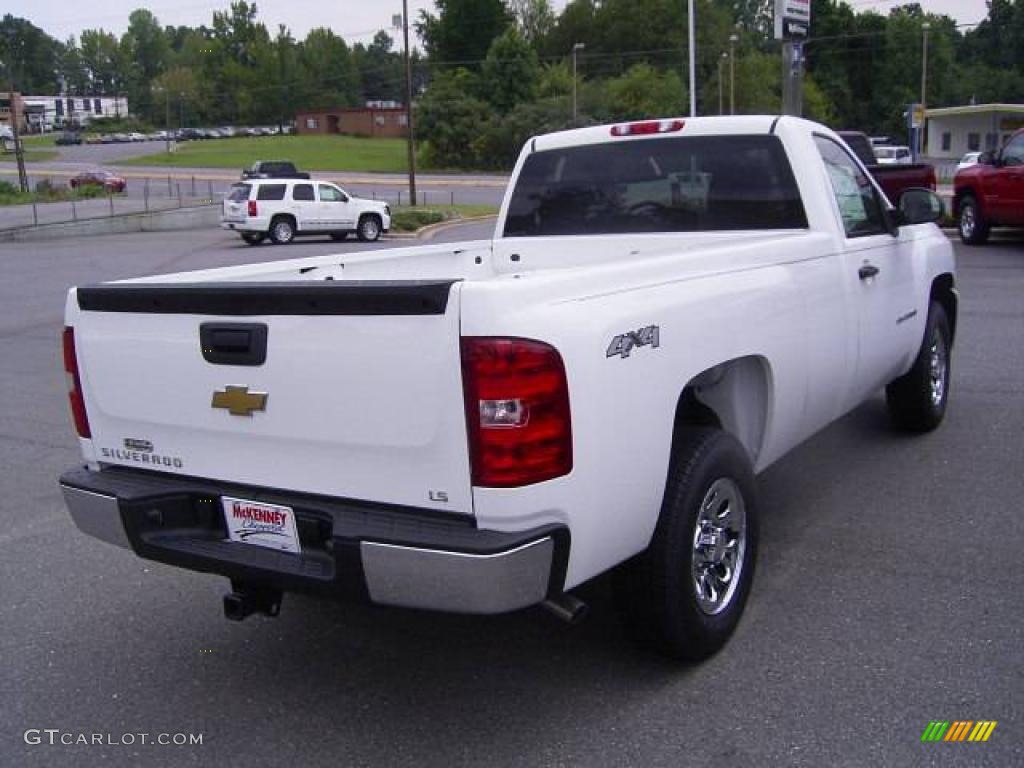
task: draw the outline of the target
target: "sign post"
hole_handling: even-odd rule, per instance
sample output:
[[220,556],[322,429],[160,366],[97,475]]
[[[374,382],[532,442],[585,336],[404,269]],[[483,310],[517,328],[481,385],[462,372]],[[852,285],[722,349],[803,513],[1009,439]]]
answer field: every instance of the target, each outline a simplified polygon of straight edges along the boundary
[[782,74],[783,114],[802,116],[802,78],[804,54],[803,42],[809,34],[811,14],[811,0],[775,0],[775,38],[783,41]]

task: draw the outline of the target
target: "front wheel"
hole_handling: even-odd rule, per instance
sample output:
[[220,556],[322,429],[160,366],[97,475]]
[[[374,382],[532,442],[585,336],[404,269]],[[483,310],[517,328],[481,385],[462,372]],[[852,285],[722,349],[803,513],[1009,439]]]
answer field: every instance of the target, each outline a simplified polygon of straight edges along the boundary
[[990,233],[990,227],[981,214],[980,209],[974,197],[968,195],[964,197],[960,204],[960,215],[958,227],[962,242],[971,245],[981,245],[987,241]]
[[359,241],[370,242],[375,241],[380,237],[381,231],[381,222],[376,216],[368,215],[359,220],[357,234]]
[[616,581],[620,610],[628,631],[673,658],[694,662],[707,658],[723,647],[739,622],[752,584],[758,541],[758,510],[753,470],[745,450],[733,436],[719,429],[691,427],[676,435],[676,445],[659,519],[649,549],[620,569]]
[[951,337],[948,319],[942,305],[933,301],[929,309],[924,338],[913,366],[908,373],[892,382],[886,388],[887,404],[891,419],[898,428],[913,432],[928,432],[939,426],[944,418],[948,403],[951,368],[950,360],[951,346]]

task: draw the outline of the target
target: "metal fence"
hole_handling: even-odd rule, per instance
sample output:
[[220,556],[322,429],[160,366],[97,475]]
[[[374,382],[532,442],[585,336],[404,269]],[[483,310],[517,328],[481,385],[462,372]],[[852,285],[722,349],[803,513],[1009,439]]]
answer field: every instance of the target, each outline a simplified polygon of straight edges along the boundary
[[[128,179],[124,193],[108,193],[92,198],[73,197],[0,207],[0,230],[168,210],[173,208],[219,205],[234,181],[167,175]],[[387,202],[393,206],[409,205],[408,190],[392,185],[374,185],[352,184],[344,187],[354,195]],[[422,189],[417,192],[417,204],[441,206],[474,201],[471,193],[457,193],[454,189]],[[68,189],[68,177],[42,174],[29,174],[30,187],[34,190],[45,181],[52,189]]]

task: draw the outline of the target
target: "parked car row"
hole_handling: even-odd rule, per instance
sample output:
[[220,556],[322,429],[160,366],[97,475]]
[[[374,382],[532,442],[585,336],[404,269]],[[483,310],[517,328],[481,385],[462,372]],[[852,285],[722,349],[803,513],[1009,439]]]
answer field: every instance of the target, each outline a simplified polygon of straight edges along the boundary
[[177,130],[176,135],[177,140],[194,140],[265,136],[284,134],[290,134],[292,130],[291,126],[286,126],[282,129],[276,126],[236,127],[229,127],[217,128],[185,128]]
[[55,142],[62,145],[75,144],[105,144],[171,140],[180,141],[227,138],[243,136],[251,137],[276,135],[281,133],[288,134],[292,132],[291,126],[286,126],[283,130],[276,126],[259,126],[254,127],[188,128],[177,129],[169,131],[161,130],[147,133],[135,132],[93,133],[84,133],[77,131],[64,131]]

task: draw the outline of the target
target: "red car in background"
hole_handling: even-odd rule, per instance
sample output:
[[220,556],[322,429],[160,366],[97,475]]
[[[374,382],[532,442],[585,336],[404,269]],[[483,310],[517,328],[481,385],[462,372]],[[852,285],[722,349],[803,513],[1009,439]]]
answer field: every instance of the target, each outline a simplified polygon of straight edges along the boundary
[[72,189],[89,186],[102,186],[105,191],[120,193],[125,191],[126,187],[126,180],[122,177],[108,171],[102,170],[94,170],[81,173],[71,178],[69,184]]
[[965,243],[974,245],[986,243],[992,226],[1024,227],[1024,128],[1015,132],[1000,151],[981,153],[976,164],[957,171],[954,181],[953,215],[957,219],[961,239]]

